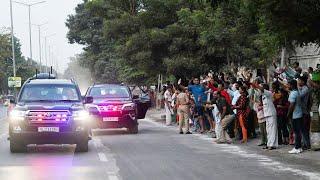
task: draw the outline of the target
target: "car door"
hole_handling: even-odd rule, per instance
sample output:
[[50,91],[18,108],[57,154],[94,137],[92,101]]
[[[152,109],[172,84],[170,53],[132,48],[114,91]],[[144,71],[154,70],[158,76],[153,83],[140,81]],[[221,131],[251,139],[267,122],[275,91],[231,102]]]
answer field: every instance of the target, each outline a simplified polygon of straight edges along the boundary
[[145,91],[143,91],[141,87],[137,86],[130,88],[132,93],[134,102],[137,104],[137,118],[140,119],[144,119],[148,109],[151,107],[151,103],[150,99],[148,95]]

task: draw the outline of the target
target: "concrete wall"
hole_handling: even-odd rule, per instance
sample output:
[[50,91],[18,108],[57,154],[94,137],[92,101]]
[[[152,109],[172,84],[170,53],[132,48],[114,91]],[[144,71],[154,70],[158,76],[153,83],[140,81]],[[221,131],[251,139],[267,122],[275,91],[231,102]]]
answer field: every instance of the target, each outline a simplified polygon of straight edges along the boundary
[[318,63],[319,65],[320,63],[320,48],[315,44],[309,44],[309,45],[302,47],[298,47],[295,49],[295,53],[290,54],[289,57],[289,63],[294,63],[292,62],[298,61],[300,65],[303,69],[307,69],[308,67],[312,67],[315,69]]

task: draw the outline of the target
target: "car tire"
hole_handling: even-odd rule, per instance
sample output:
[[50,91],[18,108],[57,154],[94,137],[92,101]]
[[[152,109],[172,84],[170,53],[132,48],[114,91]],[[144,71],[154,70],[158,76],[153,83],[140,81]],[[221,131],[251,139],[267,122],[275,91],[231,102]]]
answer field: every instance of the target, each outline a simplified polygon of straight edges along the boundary
[[10,152],[13,153],[22,153],[27,152],[27,145],[12,138],[10,138]]
[[76,144],[76,148],[75,151],[78,152],[88,152],[88,148],[89,150],[88,145],[89,147],[88,143],[89,139],[88,137],[84,137],[83,139],[82,137],[82,140]]
[[138,130],[139,132],[138,128],[138,124],[134,125],[128,128],[129,133],[132,134],[138,134]]

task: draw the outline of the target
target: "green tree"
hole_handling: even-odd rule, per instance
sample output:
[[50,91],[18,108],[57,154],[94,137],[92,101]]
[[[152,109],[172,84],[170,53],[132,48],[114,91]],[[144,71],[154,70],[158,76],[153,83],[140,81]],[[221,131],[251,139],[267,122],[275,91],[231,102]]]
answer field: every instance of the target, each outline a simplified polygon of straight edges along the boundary
[[[0,34],[0,66],[0,93],[7,93],[8,91],[8,87],[7,83],[8,77],[14,76],[13,75],[13,66],[11,44],[11,35],[5,32],[5,31],[1,33]],[[21,47],[21,45],[19,41],[20,40],[15,37],[14,38],[15,47],[16,69],[16,76],[21,77],[23,82],[35,74],[35,70],[37,65],[35,61],[30,60],[29,64],[26,59],[22,56]],[[28,65],[31,64],[33,65]]]

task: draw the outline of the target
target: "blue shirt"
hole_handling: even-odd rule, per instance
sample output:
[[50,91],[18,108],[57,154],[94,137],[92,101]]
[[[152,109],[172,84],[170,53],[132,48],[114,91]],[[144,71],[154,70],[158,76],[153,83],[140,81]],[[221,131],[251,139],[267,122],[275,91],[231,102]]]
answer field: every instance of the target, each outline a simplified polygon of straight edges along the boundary
[[309,105],[310,91],[308,87],[306,86],[302,86],[304,87],[299,88],[299,92],[301,97],[302,104],[302,108],[303,114],[308,114],[310,113],[308,109]]
[[[202,103],[206,102],[207,96],[205,93],[205,88],[203,86],[199,85],[190,85],[189,84],[188,89],[193,95],[195,99],[195,105],[197,106],[201,106],[202,104]],[[199,96],[200,98],[200,103],[199,100]]]
[[302,105],[300,93],[296,90],[293,90],[292,92],[291,90],[288,101],[291,103],[295,103],[294,111],[293,112],[292,119],[296,119],[304,117],[303,116]]

